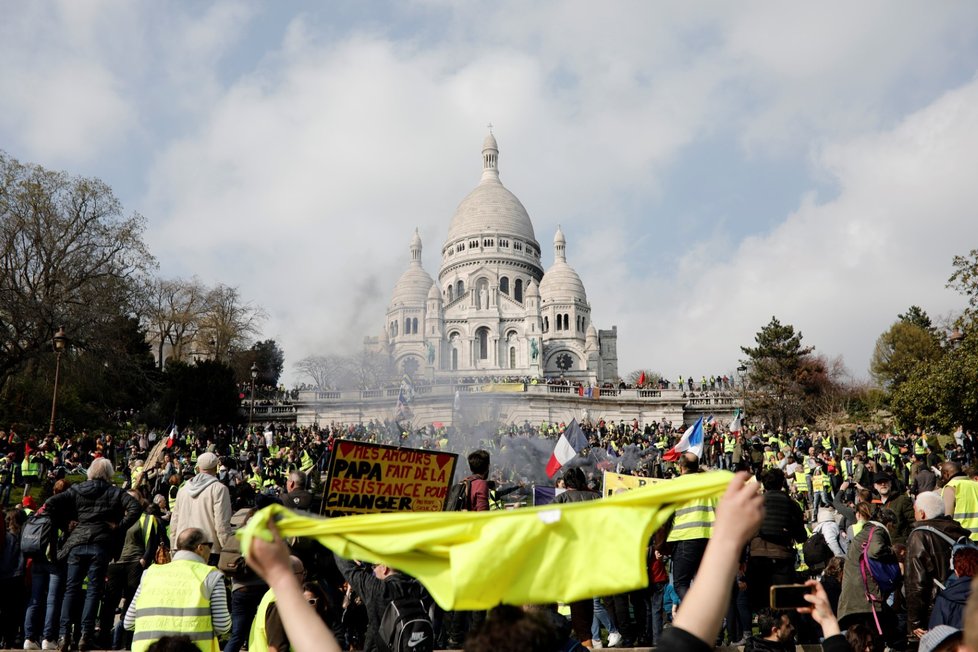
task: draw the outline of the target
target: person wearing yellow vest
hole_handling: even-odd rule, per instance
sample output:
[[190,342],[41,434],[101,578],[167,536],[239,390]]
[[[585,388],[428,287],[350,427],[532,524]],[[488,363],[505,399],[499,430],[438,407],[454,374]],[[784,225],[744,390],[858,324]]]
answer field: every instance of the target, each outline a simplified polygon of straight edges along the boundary
[[163,637],[181,635],[189,637],[202,652],[219,652],[218,637],[228,632],[232,624],[227,604],[226,592],[221,572],[203,561],[210,555],[212,543],[204,532],[197,528],[186,528],[177,536],[177,549],[170,564],[151,566],[145,570],[134,598],[124,617],[124,627],[133,632],[132,652],[145,652],[151,644]]
[[[680,504],[675,512],[667,540],[672,546],[673,574],[673,585],[681,600],[686,594],[697,572],[708,542],[711,536],[716,515],[717,499],[706,498],[694,500]],[[699,473],[699,459],[695,454],[686,452],[679,460],[679,469],[680,475]]]
[[949,461],[943,464],[941,468],[941,476],[943,484],[942,495],[945,508],[945,513],[961,524],[965,529],[971,531],[971,540],[978,541],[978,483],[964,474],[959,462]]
[[[274,592],[268,588],[258,606],[256,614],[252,621],[247,647],[249,652],[285,652],[291,648],[288,636],[282,624],[282,620],[279,614]],[[305,570],[302,562],[297,556],[290,556],[290,563],[293,573],[301,584],[305,576]]]

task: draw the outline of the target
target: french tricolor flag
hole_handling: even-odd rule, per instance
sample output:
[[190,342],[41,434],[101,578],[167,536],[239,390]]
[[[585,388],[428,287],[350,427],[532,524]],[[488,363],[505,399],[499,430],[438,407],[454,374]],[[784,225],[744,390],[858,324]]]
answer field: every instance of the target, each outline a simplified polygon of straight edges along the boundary
[[701,416],[694,425],[687,429],[677,444],[663,455],[663,460],[671,462],[678,461],[683,453],[688,452],[694,453],[699,459],[702,455],[703,451],[703,417]]
[[546,468],[547,476],[552,478],[560,469],[564,465],[574,458],[588,443],[583,431],[574,419],[561,435],[557,443]]

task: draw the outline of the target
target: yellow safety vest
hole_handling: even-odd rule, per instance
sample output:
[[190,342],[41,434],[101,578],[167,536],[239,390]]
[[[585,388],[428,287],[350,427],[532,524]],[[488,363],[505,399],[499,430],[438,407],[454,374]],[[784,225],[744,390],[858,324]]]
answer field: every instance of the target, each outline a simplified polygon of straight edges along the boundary
[[955,500],[953,519],[959,522],[962,527],[971,531],[970,539],[978,541],[978,483],[964,476],[957,476],[949,481],[946,486],[954,488]]
[[667,540],[671,542],[701,539],[707,539],[711,537],[716,514],[717,499],[699,499],[684,503],[676,510],[673,524]]
[[22,477],[35,477],[39,476],[40,468],[40,464],[32,461],[33,457],[25,457],[21,465]]
[[[250,652],[268,652],[268,642],[265,622],[269,606],[276,600],[273,592],[270,588],[264,595],[258,606],[255,617],[252,621],[247,647]],[[295,650],[290,642],[289,650]]]
[[808,493],[807,475],[803,472],[799,471],[795,473],[795,479],[796,491],[799,493]]
[[152,565],[143,572],[140,591],[135,607],[135,629],[131,652],[146,652],[150,645],[164,636],[187,635],[202,652],[219,652],[219,642],[213,630],[210,600],[205,591],[205,580],[209,574],[221,572],[215,568],[203,563],[189,560],[175,560],[165,565]]

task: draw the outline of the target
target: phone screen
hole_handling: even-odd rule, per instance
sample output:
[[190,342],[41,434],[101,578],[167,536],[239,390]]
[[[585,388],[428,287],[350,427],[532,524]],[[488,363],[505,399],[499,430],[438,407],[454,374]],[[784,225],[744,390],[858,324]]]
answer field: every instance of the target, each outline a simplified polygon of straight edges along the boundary
[[811,587],[801,584],[794,584],[790,585],[776,585],[771,587],[770,592],[770,605],[772,609],[782,610],[811,607],[811,603],[805,600],[804,596],[811,593]]

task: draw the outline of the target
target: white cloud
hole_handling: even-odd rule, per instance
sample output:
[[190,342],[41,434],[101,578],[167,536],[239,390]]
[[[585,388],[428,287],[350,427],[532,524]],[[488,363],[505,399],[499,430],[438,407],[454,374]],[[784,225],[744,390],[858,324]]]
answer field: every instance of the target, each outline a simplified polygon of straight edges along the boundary
[[[651,366],[673,374],[730,371],[743,344],[774,314],[795,325],[822,351],[841,354],[861,374],[876,335],[912,302],[938,314],[957,304],[943,288],[951,255],[967,250],[974,228],[965,211],[974,198],[964,175],[975,167],[968,100],[973,83],[935,100],[962,82],[962,61],[974,61],[976,6],[966,3],[936,7],[874,3],[801,6],[616,3],[597,11],[591,2],[418,3],[397,6],[405,24],[385,25],[375,16],[350,17],[310,4],[270,36],[261,31],[291,7],[233,3],[201,4],[23,3],[0,28],[4,89],[0,96],[0,138],[22,158],[86,174],[98,160],[133,162],[125,183],[147,193],[122,199],[150,218],[149,241],[165,272],[234,284],[272,315],[265,334],[282,342],[290,364],[309,353],[345,350],[380,329],[392,286],[407,262],[407,244],[416,225],[424,237],[426,270],[437,274],[440,247],[456,204],[478,182],[483,124],[495,123],[503,182],[527,205],[548,265],[556,223],[568,234],[569,259],[584,279],[599,328],[619,324],[621,369]],[[735,165],[773,159],[809,172],[808,191],[768,233],[750,233],[746,214],[672,228],[679,217],[661,214],[661,201],[703,213],[701,197],[680,196],[663,182],[680,156],[710,139],[744,148],[721,153]],[[743,187],[747,197],[768,192],[764,178]],[[827,178],[839,191],[833,199],[818,195]],[[667,267],[662,261],[679,250],[688,255]]]
[[[727,261],[714,261],[701,249],[692,251],[684,262],[684,276],[661,296],[662,287],[620,276],[605,281],[620,305],[631,305],[627,323],[652,323],[663,326],[644,340],[625,330],[620,347],[624,359],[642,360],[669,373],[727,372],[736,367],[740,345],[752,344],[754,333],[774,315],[804,332],[806,343],[831,356],[842,354],[853,373],[865,375],[874,341],[911,303],[922,306],[935,317],[961,307],[963,299],[944,288],[953,255],[965,253],[978,238],[978,222],[972,217],[978,194],[972,175],[978,161],[978,81],[974,81],[942,97],[890,130],[827,145],[817,161],[825,173],[836,177],[842,191],[837,198],[821,204],[808,195],[796,211],[770,233],[744,239]],[[629,301],[631,297],[657,297],[651,304]]]

